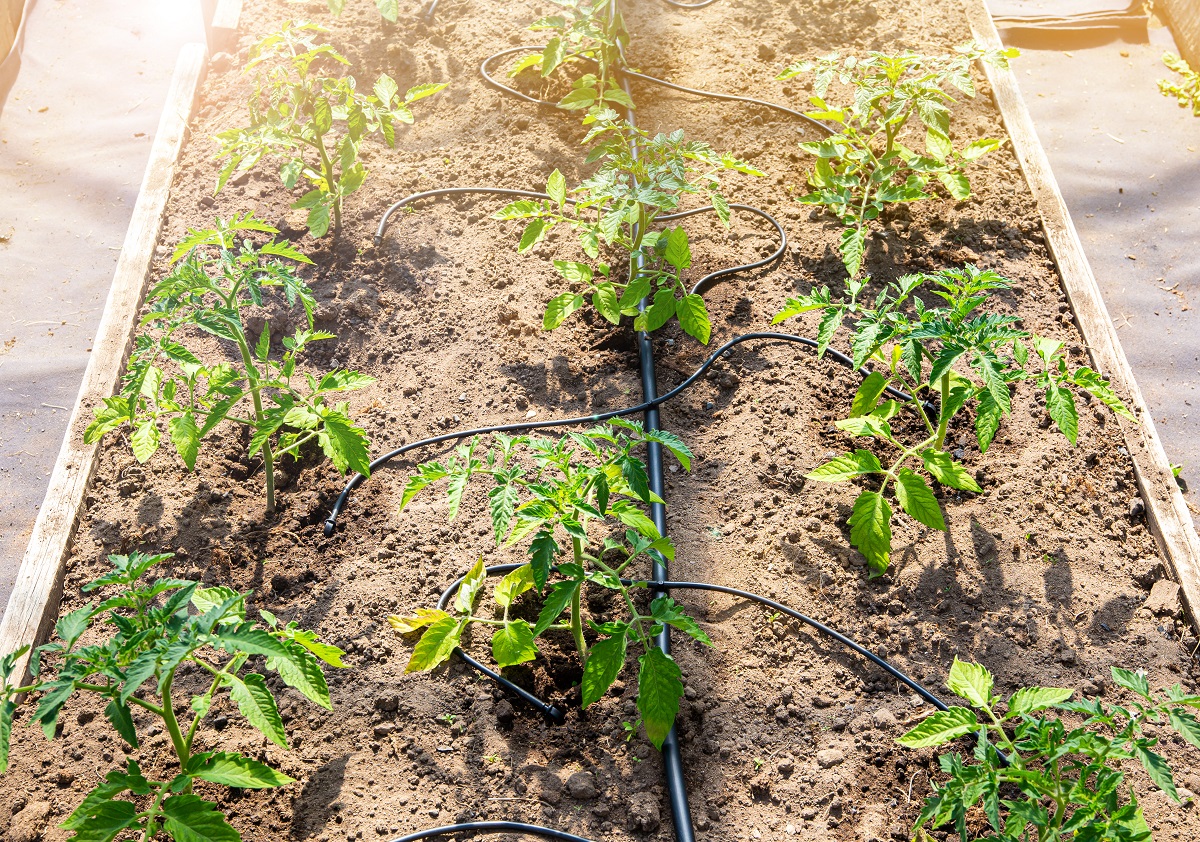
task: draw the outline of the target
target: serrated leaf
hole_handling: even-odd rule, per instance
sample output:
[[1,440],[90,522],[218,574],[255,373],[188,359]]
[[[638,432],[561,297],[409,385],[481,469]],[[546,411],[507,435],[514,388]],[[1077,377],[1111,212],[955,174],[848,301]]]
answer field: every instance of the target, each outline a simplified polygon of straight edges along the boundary
[[565,178],[559,170],[555,169],[548,178],[546,192],[559,207],[563,206],[565,202],[566,190]]
[[533,633],[535,637],[540,635],[553,624],[571,602],[576,591],[581,587],[581,582],[574,580],[556,582],[550,585],[537,621],[534,626]]
[[888,378],[880,372],[871,372],[863,381],[856,393],[852,402],[850,417],[856,417],[870,414],[876,406],[888,383]]
[[1003,412],[990,393],[985,390],[980,396],[976,409],[975,429],[981,453],[985,453],[993,440],[1001,422]]
[[1174,802],[1181,803],[1174,781],[1172,771],[1162,756],[1139,744],[1135,743],[1133,749],[1135,755],[1146,770],[1153,783],[1166,793]]
[[275,701],[261,674],[251,673],[240,678],[235,675],[225,674],[221,681],[229,688],[231,697],[246,720],[270,740],[283,748],[287,747],[286,732]]
[[676,314],[684,331],[695,338],[703,344],[707,346],[711,333],[711,324],[703,298],[698,294],[688,293],[675,303]]
[[447,660],[459,644],[461,636],[461,624],[457,618],[448,615],[431,623],[416,645],[405,668],[405,673],[431,670]]
[[223,814],[218,811],[216,805],[206,801],[195,795],[185,794],[167,797],[162,803],[163,821],[163,830],[177,842],[241,842],[240,836],[235,829],[228,824]]
[[840,241],[840,250],[843,263],[851,279],[857,277],[862,264],[865,248],[865,231],[859,228],[848,228],[843,230]]
[[471,615],[476,599],[484,584],[486,576],[482,556],[480,556],[465,576],[456,593],[453,607],[456,612],[462,615]]
[[911,517],[928,527],[942,531],[947,531],[943,515],[932,491],[921,477],[908,468],[903,468],[898,472],[895,487],[896,495],[902,509]]
[[981,493],[981,489],[975,480],[967,471],[962,464],[952,459],[950,454],[940,451],[928,450],[921,453],[924,466],[929,473],[942,484],[960,490]]
[[493,524],[494,538],[497,544],[501,542],[508,531],[519,496],[520,488],[515,482],[505,481],[502,485],[498,485],[488,492],[489,504],[489,511]]
[[497,605],[506,608],[512,605],[517,597],[534,587],[532,564],[525,564],[511,571],[502,578],[495,588],[494,598]]
[[534,642],[534,636],[529,623],[523,620],[511,620],[495,632],[492,638],[492,650],[494,659],[500,669],[534,660],[537,656],[538,652]]
[[1132,691],[1148,701],[1152,701],[1148,682],[1144,674],[1121,668],[1112,667],[1111,672],[1114,682],[1118,685]]
[[1031,713],[1058,705],[1070,699],[1074,691],[1067,688],[1030,687],[1019,689],[1008,698],[1008,715],[1022,715]]
[[962,661],[955,657],[948,676],[947,685],[951,691],[966,699],[976,707],[983,708],[991,705],[993,698],[992,694],[993,680],[991,673],[981,665]]
[[891,540],[891,530],[890,523],[892,511],[890,506],[880,493],[872,491],[863,491],[856,499],[848,522],[851,527],[851,541],[865,557],[874,572],[879,573],[886,571],[890,560]]
[[847,480],[857,476],[882,472],[882,467],[877,458],[871,452],[864,449],[859,449],[852,453],[842,455],[823,464],[805,476],[809,479],[828,482],[835,482]]
[[623,633],[599,640],[589,649],[581,683],[582,705],[585,708],[602,698],[623,668],[626,656],[627,635]]
[[522,253],[528,250],[542,240],[548,228],[546,220],[539,218],[534,218],[529,222],[524,231],[518,245],[518,252]]
[[552,330],[560,326],[565,319],[583,306],[584,300],[582,294],[564,293],[553,298],[547,305],[543,320],[543,329]]
[[656,647],[652,647],[639,658],[640,663],[637,706],[649,739],[660,750],[678,714],[679,700],[684,690],[679,666],[671,657]]
[[15,703],[8,699],[4,699],[0,704],[0,775],[8,769],[11,740],[12,720],[16,707]]
[[1175,729],[1187,742],[1200,749],[1200,723],[1194,715],[1179,709],[1172,708],[1168,713],[1170,722]]
[[[105,708],[105,716],[121,738],[132,748],[137,748],[139,743],[134,722],[129,706],[113,698]],[[0,732],[3,728],[3,714],[0,710]],[[3,760],[0,756],[0,772],[3,772]],[[3,743],[3,733],[0,734],[0,743]],[[3,755],[3,746],[0,746],[0,755]]]
[[194,469],[199,447],[199,432],[191,410],[187,410],[183,414],[171,418],[168,423],[169,434],[172,442],[188,470],[190,471]]
[[150,459],[159,447],[160,433],[154,419],[147,419],[137,423],[131,436],[131,446],[135,457],[140,463],[144,463]]
[[651,604],[651,616],[656,622],[669,625],[687,634],[695,640],[707,646],[713,646],[712,641],[695,620],[684,611],[671,597],[661,596],[654,599]]
[[108,800],[93,805],[88,816],[73,823],[74,834],[70,842],[111,842],[126,829],[137,823],[137,810],[132,802],[120,800]]
[[322,449],[339,472],[344,474],[351,470],[364,476],[370,475],[370,461],[366,434],[362,429],[354,425],[348,417],[336,412],[329,412],[323,416],[321,432],[319,438]]
[[261,789],[278,787],[293,782],[295,779],[262,763],[235,753],[221,752],[210,755],[202,764],[189,768],[188,773],[199,779],[227,786],[249,789]]
[[327,709],[332,711],[332,704],[324,674],[316,657],[299,644],[289,641],[282,641],[288,655],[266,658],[266,669],[275,671],[286,684],[302,693],[308,699]]
[[951,707],[945,711],[936,711],[922,720],[919,724],[897,739],[898,743],[909,748],[918,748],[938,746],[975,731],[980,727],[975,713],[969,709],[961,707]]
[[1078,415],[1073,397],[1068,389],[1051,383],[1046,389],[1047,411],[1057,426],[1072,445],[1076,444],[1078,435]]
[[667,262],[676,269],[681,271],[691,266],[691,255],[687,233],[682,227],[675,227],[669,232],[664,256]]
[[432,609],[418,608],[413,615],[407,615],[403,616],[393,615],[388,618],[388,622],[394,630],[401,634],[409,634],[426,627],[444,618],[452,616],[445,611]]
[[593,306],[606,320],[615,325],[620,325],[621,312],[618,301],[617,287],[611,282],[606,281],[597,285],[592,297]]
[[676,300],[672,289],[660,289],[655,292],[652,304],[635,319],[635,329],[649,333],[659,329],[676,313]]

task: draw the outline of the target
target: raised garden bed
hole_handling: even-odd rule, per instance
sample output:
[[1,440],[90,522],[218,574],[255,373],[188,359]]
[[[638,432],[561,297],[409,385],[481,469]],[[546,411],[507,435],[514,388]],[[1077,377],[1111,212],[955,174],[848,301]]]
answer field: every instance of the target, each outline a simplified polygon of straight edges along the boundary
[[[433,451],[377,471],[352,497],[330,538],[321,525],[344,482],[316,455],[281,472],[278,519],[265,518],[258,476],[241,440],[203,446],[193,475],[165,451],[139,466],[122,440],[106,440],[67,566],[62,612],[81,606],[78,588],[106,571],[109,552],[172,550],[168,574],[253,592],[252,604],[313,629],[349,652],[349,669],[330,673],[334,713],[315,712],[285,691],[282,707],[293,752],[280,751],[232,715],[221,731],[222,748],[265,759],[302,782],[278,791],[213,792],[245,840],[381,839],[456,820],[518,818],[601,839],[672,839],[659,753],[621,725],[634,720],[632,680],[581,713],[567,649],[518,669],[517,681],[568,712],[555,727],[459,663],[434,676],[403,676],[411,648],[388,629],[387,615],[429,605],[481,555],[489,565],[523,561],[523,550],[495,550],[484,494],[470,489],[452,526],[442,499],[424,495],[398,512],[408,470]],[[697,454],[691,472],[667,470],[668,530],[678,551],[670,576],[754,590],[834,625],[939,691],[953,656],[989,664],[1003,693],[1035,683],[1113,695],[1109,666],[1145,667],[1152,685],[1194,684],[1193,638],[1176,603],[1141,608],[1164,566],[1144,520],[1120,424],[1101,407],[1081,412],[1078,448],[1051,431],[1027,384],[984,459],[967,424],[949,434],[984,493],[964,500],[945,492],[946,534],[898,521],[887,575],[870,580],[845,524],[856,489],[806,481],[803,475],[848,446],[833,420],[845,417],[860,378],[798,346],[750,342],[732,350],[701,382],[662,409],[662,422]],[[299,11],[288,3],[246,2],[237,56],[210,73],[171,194],[152,279],[188,230],[252,208],[315,262],[301,271],[318,298],[317,324],[339,337],[314,348],[313,366],[358,368],[378,380],[349,399],[378,452],[426,436],[487,424],[590,414],[639,403],[636,336],[585,311],[553,333],[540,330],[544,303],[562,288],[549,259],[577,259],[574,238],[553,233],[533,256],[515,253],[516,224],[488,218],[503,203],[485,197],[427,204],[394,220],[381,247],[372,242],[380,213],[395,200],[418,190],[484,184],[537,191],[556,167],[572,185],[585,175],[575,118],[500,96],[473,73],[479,62],[508,43],[532,42],[524,26],[547,11],[536,3],[442,5],[432,23],[381,24],[374,9],[353,7],[333,21],[309,4],[361,80],[389,72],[401,86],[447,80],[452,86],[398,138],[396,150],[364,144],[369,180],[346,204],[342,233],[313,241],[273,171],[256,171],[210,199],[218,170],[211,135],[241,124],[252,81],[238,72],[251,42]],[[718,647],[675,646],[687,689],[676,724],[699,838],[905,838],[938,771],[933,752],[893,745],[928,706],[871,666],[787,620],[730,597],[676,592]],[[771,81],[786,63],[835,49],[939,52],[972,37],[954,3],[886,2],[825,9],[723,2],[689,13],[646,2],[627,9],[631,60],[642,72],[697,87],[803,105],[803,85]],[[729,177],[727,198],[770,211],[786,226],[791,245],[779,267],[723,282],[706,295],[716,344],[767,325],[788,297],[843,280],[836,227],[789,198],[802,191],[805,163],[796,141],[818,139],[813,129],[763,108],[702,100],[639,87],[638,125],[653,132],[677,129],[749,160],[766,178]],[[1086,359],[1028,187],[1010,150],[998,150],[973,169],[971,202],[932,201],[886,217],[867,247],[866,268],[877,281],[974,262],[1013,281],[999,303],[1029,330],[1068,341],[1076,365]],[[57,823],[125,752],[89,726],[101,709],[78,704],[63,721],[63,737],[48,745],[19,711],[10,772],[0,783],[0,818],[33,808]],[[731,233],[701,217],[688,223],[695,275],[758,259],[776,249],[775,233],[760,220],[735,216]],[[660,392],[687,378],[709,354],[675,325],[654,334]],[[1133,775],[1151,826],[1192,839],[1188,815]],[[1004,136],[981,74],[977,99],[963,101],[958,122],[968,136]],[[147,739],[137,757],[148,771],[164,765],[164,734]],[[1188,749],[1167,740],[1163,753],[1180,762]],[[794,329],[815,334],[816,315]],[[210,717],[233,712],[223,699]]]

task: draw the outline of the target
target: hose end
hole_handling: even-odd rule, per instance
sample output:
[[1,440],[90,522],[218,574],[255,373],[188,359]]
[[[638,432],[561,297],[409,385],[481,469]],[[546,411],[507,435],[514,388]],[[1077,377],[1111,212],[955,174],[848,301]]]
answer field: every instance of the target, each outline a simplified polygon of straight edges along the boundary
[[382,241],[382,236],[376,234],[373,238],[373,244],[375,248],[381,247]]
[[328,538],[332,536],[336,526],[336,519],[332,516],[324,521],[323,535]]
[[565,713],[556,706],[552,705],[547,705],[543,711],[546,717],[551,720],[553,724],[560,725],[564,724],[566,719]]

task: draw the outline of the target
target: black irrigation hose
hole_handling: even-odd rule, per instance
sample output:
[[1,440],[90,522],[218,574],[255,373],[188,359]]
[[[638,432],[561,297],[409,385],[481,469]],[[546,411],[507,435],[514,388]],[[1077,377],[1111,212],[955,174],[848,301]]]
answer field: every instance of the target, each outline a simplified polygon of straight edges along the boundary
[[[766,108],[806,122],[827,134],[833,134],[833,129],[826,124],[803,113],[779,104],[740,95],[727,94],[688,87],[656,77],[622,68],[621,73],[628,78],[674,90],[691,95],[723,101],[740,102]],[[557,103],[528,95],[499,81],[492,76],[494,63],[507,56],[522,52],[536,52],[544,49],[544,45],[525,45],[507,49],[487,57],[480,65],[479,71],[487,84],[498,90],[523,101],[547,107],[558,108]]]
[[[385,210],[374,237],[375,247],[381,245],[394,212],[423,199],[460,195],[482,194],[551,200],[550,195],[543,192],[485,186],[442,188],[409,195],[394,203]],[[779,245],[770,255],[757,261],[715,271],[701,278],[692,288],[691,293],[701,293],[710,289],[719,281],[736,274],[761,268],[782,259],[786,251],[787,243],[786,231],[772,215],[756,207],[739,204],[729,204],[729,210],[753,214],[769,222],[774,228],[779,238]],[[662,221],[672,221],[715,210],[711,204],[702,207],[657,217]],[[576,204],[578,200],[567,198],[567,203]]]
[[[646,412],[676,397],[690,387],[730,349],[745,342],[758,340],[792,342],[816,349],[819,343],[807,337],[773,332],[752,332],[732,338],[713,352],[690,376],[669,392],[634,406],[590,415],[539,421],[524,421],[455,431],[419,440],[392,450],[376,458],[369,465],[372,474],[393,460],[416,449],[474,436],[498,432],[504,433],[519,432],[563,426],[571,426],[601,422],[611,418]],[[324,536],[332,536],[339,517],[348,502],[350,494],[366,481],[367,477],[356,472],[348,481],[324,522]],[[854,371],[853,359],[834,349],[827,349],[826,355]],[[887,393],[900,401],[911,401],[911,395],[888,386]],[[871,372],[865,368],[857,370],[861,377]]]
[[[938,696],[883,658],[831,627],[775,600],[745,590],[719,585],[699,582],[666,580],[652,583],[634,579],[620,579],[624,586],[646,584],[656,591],[660,589],[686,589],[718,592],[756,602],[791,617],[844,646],[882,669],[939,710],[946,711],[948,707]],[[562,724],[564,717],[558,709],[499,676],[494,672],[457,648],[453,652],[473,668],[497,681],[502,686],[514,692],[536,709],[553,720],[557,724]],[[465,580],[464,575],[452,583],[443,593],[437,607],[442,610]],[[511,563],[484,568],[486,576],[499,576],[520,568],[522,564]]]
[[446,836],[462,833],[473,833],[477,834],[507,832],[541,837],[562,842],[593,842],[587,838],[556,829],[514,821],[483,821],[479,822],[467,822],[418,831],[392,840],[391,842],[416,842],[438,836]]

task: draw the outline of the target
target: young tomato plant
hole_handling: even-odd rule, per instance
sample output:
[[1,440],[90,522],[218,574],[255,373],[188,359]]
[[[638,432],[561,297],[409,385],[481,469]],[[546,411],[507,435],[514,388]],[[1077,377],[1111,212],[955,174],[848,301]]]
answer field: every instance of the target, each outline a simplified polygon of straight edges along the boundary
[[542,17],[529,26],[531,30],[553,33],[542,52],[528,56],[515,63],[509,72],[511,78],[531,69],[537,70],[544,80],[557,70],[585,62],[595,70],[581,75],[572,81],[572,89],[557,103],[560,108],[573,111],[586,110],[591,116],[614,106],[634,108],[634,103],[618,82],[617,70],[624,65],[623,50],[629,44],[629,35],[619,11],[613,12],[613,5],[607,0],[553,0],[566,14]]
[[[488,494],[496,544],[511,545],[530,537],[528,563],[507,574],[494,589],[494,601],[502,616],[477,616],[474,605],[486,578],[481,558],[470,571],[458,591],[451,612],[421,609],[409,616],[390,618],[393,628],[406,635],[424,629],[405,671],[431,670],[449,658],[471,624],[493,627],[492,653],[501,668],[533,660],[538,654],[536,639],[550,631],[570,631],[583,665],[582,704],[586,707],[602,697],[624,668],[629,644],[640,647],[637,704],[648,738],[660,748],[673,723],[683,689],[680,670],[672,658],[654,645],[653,638],[666,623],[711,646],[708,636],[670,597],[652,599],[647,614],[638,609],[632,589],[646,587],[645,581],[621,582],[633,578],[634,562],[674,558],[674,547],[639,506],[662,500],[649,489],[645,465],[631,451],[653,440],[665,446],[688,470],[692,454],[675,435],[662,431],[647,432],[638,424],[613,418],[612,425],[572,433],[556,441],[496,434],[497,445],[481,456],[476,441],[463,445],[449,461],[424,463],[404,491],[402,506],[432,483],[447,479],[451,519],[455,516],[471,477],[490,476],[495,484]],[[587,623],[598,639],[589,645],[585,632],[581,595],[588,585],[613,590],[628,613],[624,618]],[[536,623],[512,617],[509,610],[520,595],[533,589],[544,597]],[[601,543],[594,539],[599,529],[611,533],[617,522],[626,528],[623,542],[606,533]],[[528,470],[518,458],[525,455],[533,464]],[[588,552],[593,543],[600,545],[597,553]],[[560,543],[569,540],[569,553]]]
[[274,63],[264,77],[260,77],[249,104],[250,126],[221,132],[216,138],[221,145],[217,158],[230,158],[218,177],[216,193],[222,189],[230,177],[249,171],[265,156],[281,159],[280,176],[287,190],[293,190],[302,178],[313,187],[291,207],[308,210],[307,223],[313,237],[325,236],[330,227],[340,228],[343,199],[359,189],[368,174],[358,158],[361,141],[379,132],[390,148],[395,146],[395,123],[413,123],[412,103],[445,89],[444,83],[414,86],[401,99],[395,81],[385,74],[380,76],[369,95],[358,91],[354,77],[329,78],[314,73],[314,65],[325,59],[347,65],[348,61],[327,45],[316,45],[316,35],[328,31],[314,24],[286,22],[280,32],[265,37],[253,48],[247,71],[265,62]]
[[1165,96],[1176,99],[1180,107],[1190,109],[1194,116],[1200,117],[1200,71],[1193,70],[1187,61],[1175,54],[1166,52],[1162,59],[1167,68],[1179,75],[1180,79],[1158,80],[1159,91]]
[[[1098,699],[1069,702],[1075,691],[1065,688],[1031,687],[1016,690],[1002,706],[993,693],[993,676],[983,666],[954,660],[947,685],[971,705],[934,712],[897,741],[909,748],[939,746],[972,734],[977,742],[971,759],[954,752],[940,757],[940,767],[950,777],[928,797],[915,825],[914,840],[930,840],[924,829],[952,824],[962,840],[1123,840],[1149,842],[1150,830],[1131,788],[1126,800],[1122,762],[1137,759],[1152,779],[1176,804],[1180,802],[1169,764],[1153,749],[1159,740],[1144,733],[1145,725],[1170,726],[1190,744],[1200,748],[1200,723],[1189,709],[1200,708],[1200,696],[1186,694],[1178,684],[1166,690],[1165,696],[1152,693],[1144,675],[1113,667],[1113,682],[1137,695],[1131,706],[1107,705]],[[1060,711],[1084,719],[1078,727],[1070,727],[1050,711]],[[973,833],[967,825],[985,817],[988,829]]]
[[[399,15],[399,0],[374,0],[377,10],[384,19],[391,23],[396,23]],[[346,5],[346,0],[327,0],[327,5],[330,13],[336,16],[340,16],[344,10]]]
[[[681,276],[692,263],[686,231],[681,227],[656,227],[660,217],[678,211],[684,196],[694,194],[705,196],[724,225],[729,223],[730,207],[719,191],[719,172],[733,171],[756,176],[764,174],[728,154],[717,154],[705,142],[685,141],[682,130],[652,137],[609,112],[598,115],[584,143],[598,140],[586,162],[601,161],[599,170],[568,195],[564,177],[555,169],[546,184],[550,200],[519,200],[496,212],[495,219],[529,219],[518,246],[520,253],[535,247],[557,225],[564,222],[577,232],[584,255],[596,262],[554,261],[558,273],[580,291],[563,292],[548,303],[542,327],[553,330],[584,305],[586,295],[600,314],[615,326],[623,316],[635,316],[634,329],[651,332],[677,317],[684,331],[707,345],[711,332],[711,323],[702,296],[690,293]],[[599,261],[602,246],[614,247],[628,257],[630,268],[626,282],[613,279],[610,265]],[[639,313],[639,302],[646,297],[653,302]]]
[[[374,382],[371,377],[341,368],[318,377],[296,373],[297,360],[309,342],[332,338],[332,334],[313,330],[315,301],[310,289],[281,258],[306,264],[312,261],[287,244],[271,241],[260,247],[237,236],[250,232],[279,233],[248,213],[228,221],[218,220],[216,229],[191,232],[174,252],[175,268],[149,292],[150,311],[142,320],[121,392],[99,408],[83,439],[90,443],[127,424],[132,428],[131,443],[135,458],[145,463],[159,448],[162,424],[188,471],[194,468],[201,441],[225,419],[250,428],[249,457],[262,453],[268,515],[275,511],[275,461],[284,455],[296,457],[301,447],[315,438],[340,472],[352,470],[365,474],[370,470],[366,434],[350,420],[346,403],[327,404],[330,396]],[[282,357],[272,358],[270,322],[266,321],[256,339],[247,334],[247,309],[264,306],[264,292],[280,289],[288,306],[302,305],[306,326],[282,339]],[[202,332],[234,344],[238,361],[206,360],[189,347]],[[248,399],[250,413],[238,409]]]
[[[985,50],[972,46],[959,48],[955,56],[926,56],[908,52],[892,56],[872,51],[864,58],[831,54],[816,60],[797,63],[783,71],[777,79],[786,80],[811,71],[814,75],[811,117],[836,124],[836,132],[822,141],[800,143],[801,148],[817,158],[806,179],[814,191],[797,199],[803,203],[823,206],[844,224],[840,245],[841,257],[851,279],[858,275],[863,260],[868,222],[878,217],[888,204],[930,199],[934,179],[956,200],[963,201],[971,196],[966,168],[1001,145],[999,140],[979,138],[956,150],[951,140],[951,104],[956,102],[946,89],[952,87],[971,98],[975,92],[970,68],[979,59],[1006,68],[1008,59],[1019,55],[1016,50]],[[901,142],[910,119],[915,116],[925,131],[923,155]],[[852,89],[852,100],[841,109],[826,102],[827,91],[835,79]]]
[[[858,302],[866,281],[850,280],[850,299],[834,302],[827,288],[788,301],[788,307],[776,316],[774,322],[815,310],[822,314],[818,331],[818,353],[822,355],[846,318],[857,317],[850,344],[855,366],[874,365],[854,396],[849,417],[835,425],[854,436],[872,438],[897,452],[891,461],[882,462],[874,452],[861,448],[820,465],[807,478],[824,482],[847,482],[868,476],[879,484],[858,494],[849,520],[851,541],[867,559],[873,576],[883,574],[890,562],[893,510],[886,497],[890,490],[904,512],[926,526],[943,531],[947,528],[938,501],[922,473],[953,489],[978,493],[980,489],[972,475],[944,449],[950,421],[970,404],[975,406],[975,432],[981,452],[986,452],[1011,404],[1010,385],[1027,379],[1044,391],[1049,416],[1073,445],[1078,437],[1078,415],[1072,390],[1085,391],[1122,416],[1133,418],[1103,377],[1088,367],[1069,369],[1060,342],[1038,337],[1016,327],[1017,317],[977,312],[993,292],[1009,285],[995,273],[968,265],[963,269],[907,276],[880,292],[871,305]],[[898,432],[890,421],[903,412],[920,424],[913,435]],[[915,293],[921,290],[943,300],[943,306],[928,306]],[[926,409],[936,399],[936,411]]]
[[[293,779],[261,762],[234,752],[195,750],[203,721],[216,698],[226,692],[249,724],[278,746],[287,748],[285,728],[276,701],[262,674],[246,671],[251,657],[263,657],[265,669],[321,707],[333,709],[320,662],[340,668],[342,651],[291,623],[283,625],[265,611],[261,623],[247,619],[245,596],[225,587],[203,588],[196,582],[171,579],[140,581],[153,566],[171,556],[135,554],[109,557],[115,569],[83,588],[84,593],[108,587],[116,592],[99,604],[92,603],[62,617],[55,626],[59,640],[36,649],[29,661],[34,683],[14,687],[15,663],[29,647],[0,659],[0,773],[8,767],[12,719],[18,695],[30,693],[41,697],[31,720],[53,740],[64,705],[79,691],[109,700],[104,714],[125,744],[139,748],[139,723],[148,713],[169,737],[175,772],[162,780],[148,779],[132,758],[125,769],[113,769],[62,824],[78,841],[109,840],[132,833],[147,841],[161,834],[178,842],[237,842],[240,836],[213,804],[192,793],[194,780],[247,789],[272,788],[290,783]],[[195,674],[207,679],[205,684],[194,684]],[[101,642],[81,645],[84,636]],[[57,668],[53,676],[47,675],[50,662]]]

